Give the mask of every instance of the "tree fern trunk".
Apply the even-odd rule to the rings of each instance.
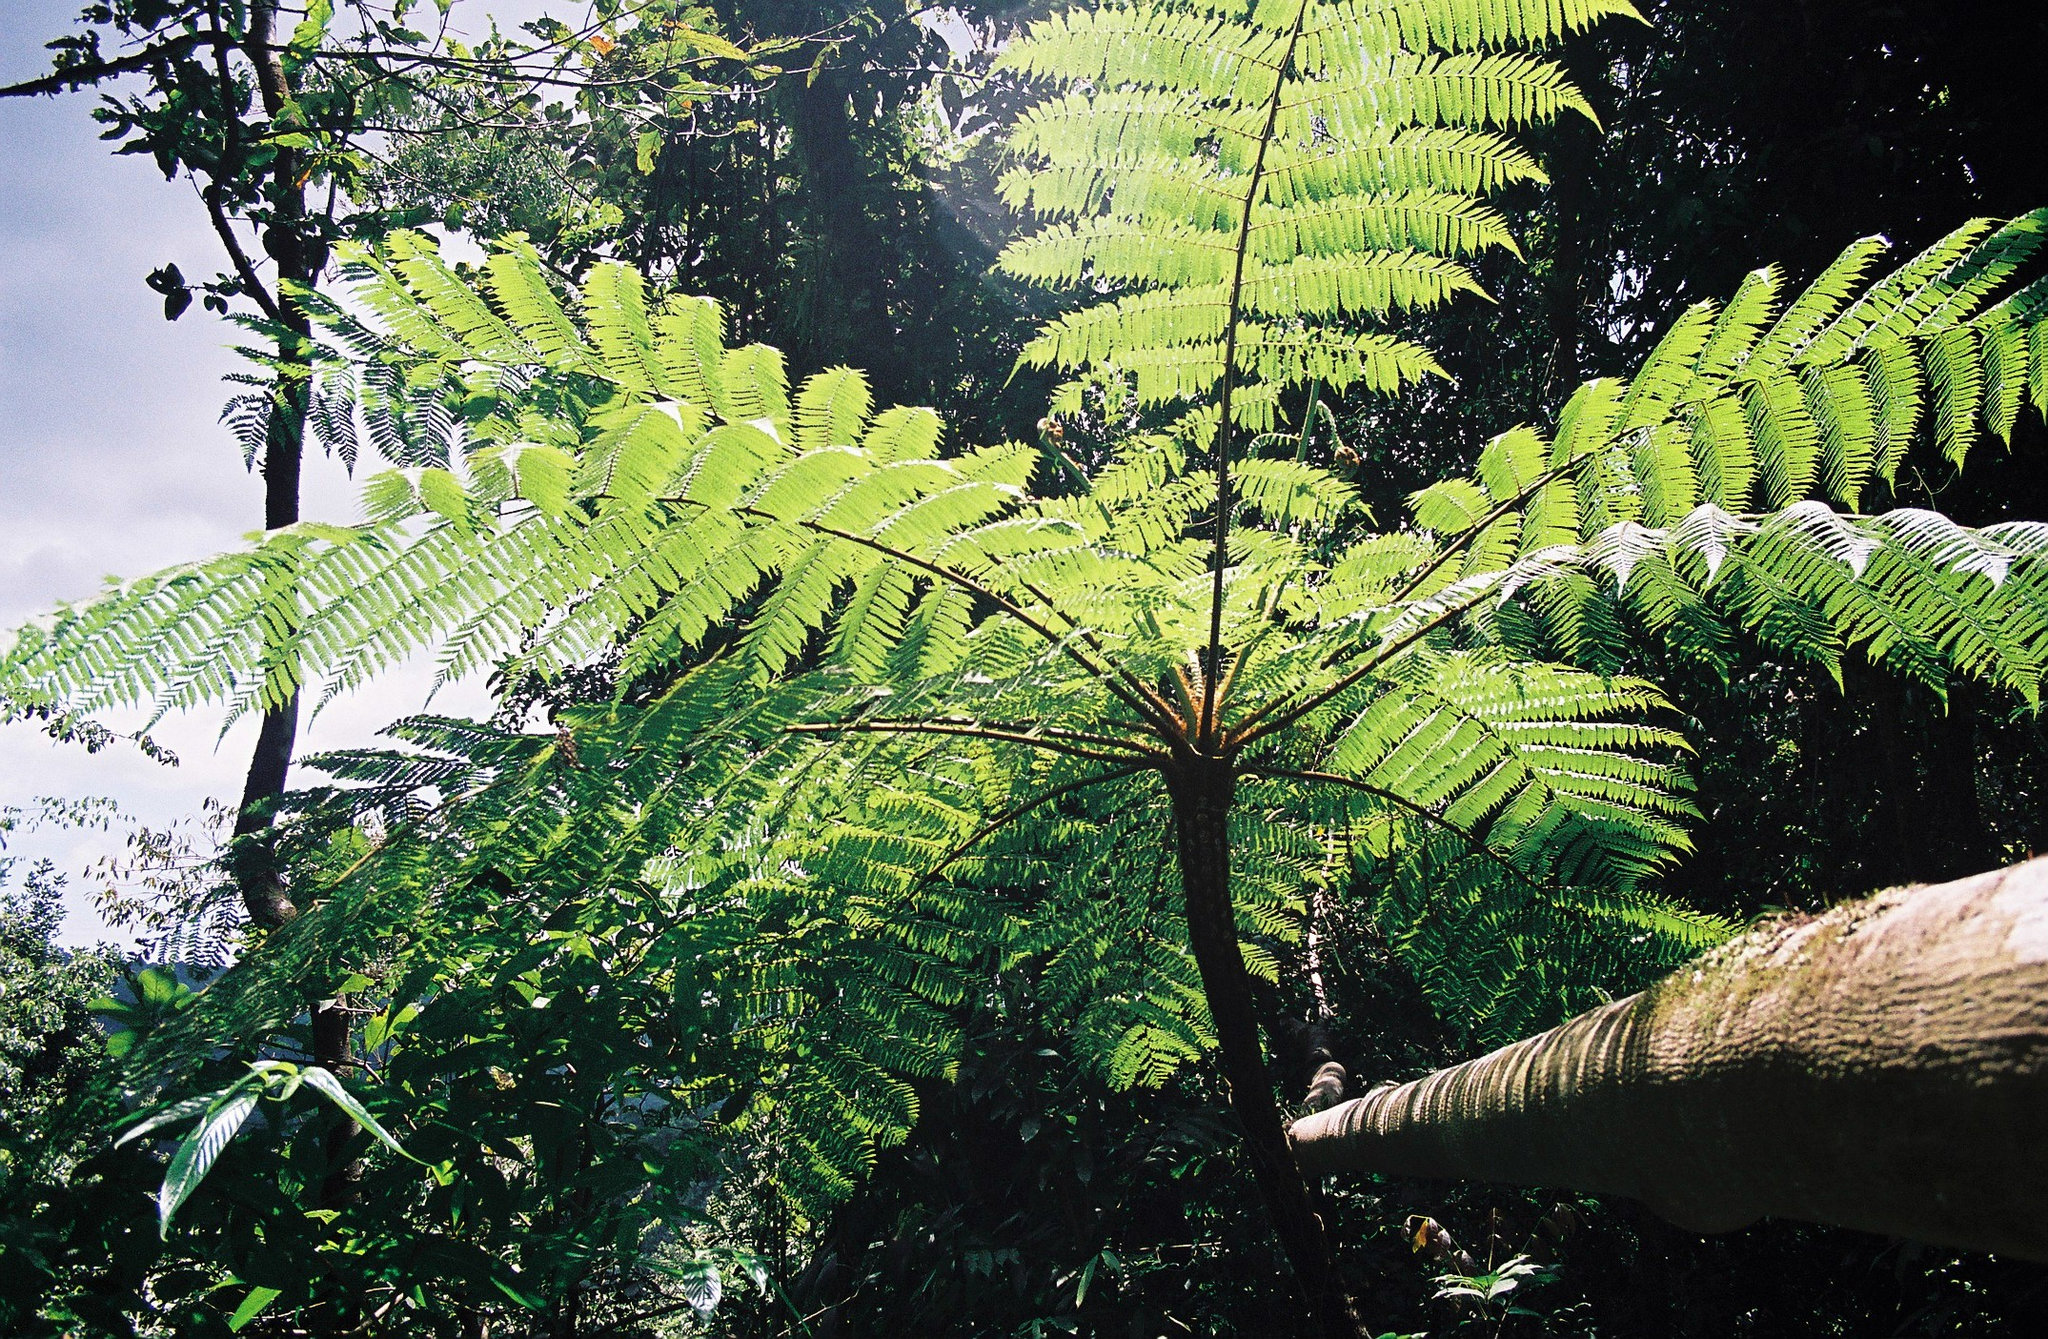
[[[1352,1339],[1365,1332],[1338,1273],[1326,1233],[1286,1139],[1284,1119],[1274,1097],[1263,1055],[1252,992],[1240,950],[1229,888],[1230,860],[1228,821],[1234,798],[1234,776],[1227,762],[1198,758],[1169,778],[1176,819],[1178,854],[1189,935],[1217,1035],[1231,1106],[1243,1127],[1244,1145],[1262,1200],[1303,1292],[1309,1315],[1300,1333]]]

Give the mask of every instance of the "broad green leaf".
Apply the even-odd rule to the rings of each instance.
[[[281,1290],[265,1286],[254,1286],[228,1320],[229,1331],[238,1333],[254,1320],[281,1294]]]
[[[422,1166],[426,1164],[405,1150],[402,1146],[341,1083],[338,1077],[323,1067],[309,1066],[303,1069],[300,1076],[305,1084],[323,1094],[354,1121],[393,1151]]]
[[[199,1122],[175,1150],[159,1192],[160,1234],[167,1239],[173,1216],[197,1188],[258,1103],[261,1090],[245,1079],[219,1095]]]

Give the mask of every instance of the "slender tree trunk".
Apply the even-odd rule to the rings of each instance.
[[[311,222],[305,195],[305,165],[299,151],[282,147],[271,164],[265,193],[270,215],[262,231],[263,249],[275,263],[279,281],[273,298],[283,329],[277,338],[278,373],[261,466],[265,489],[265,528],[272,531],[298,523],[306,427],[310,409],[311,323],[293,295],[293,287],[311,288],[324,269],[328,247]],[[244,902],[256,924],[275,929],[299,912],[286,889],[271,833],[274,806],[284,792],[297,732],[299,701],[295,694],[263,714],[234,829],[239,850],[235,872]],[[259,0],[250,9],[247,51],[266,116],[276,119],[293,95],[277,44],[278,0]],[[311,1021],[312,1062],[337,1074],[351,1057],[352,1032],[350,1016],[339,1000],[316,1006]],[[345,1153],[357,1127],[344,1119],[328,1134],[327,1151],[332,1169],[321,1187],[321,1207],[335,1210],[353,1201],[362,1164]],[[331,1328],[340,1329],[339,1313],[323,1312]]]
[[[281,368],[267,425],[261,469],[264,480],[264,526],[271,531],[298,522],[305,428],[309,404],[305,362],[310,326],[285,284],[311,285],[324,265],[324,249],[307,238],[305,198],[298,153],[288,147],[277,152],[266,193],[271,216],[263,234],[264,249],[276,263],[280,281],[273,300],[286,332],[279,337],[277,351]],[[246,907],[254,923],[272,930],[291,920],[297,910],[288,896],[268,837],[274,803],[284,792],[297,729],[297,695],[263,713],[234,828],[238,851],[234,873]],[[277,4],[271,0],[251,7],[246,54],[256,72],[258,88],[267,114],[275,118],[291,95],[282,62],[274,50]]]
[[[278,705],[265,709],[247,772],[233,832],[237,844],[233,870],[245,907],[255,924],[274,930],[291,920],[298,912],[286,891],[270,835],[274,805],[285,791],[298,725],[299,701],[296,693]],[[305,385],[280,384],[267,429],[262,469],[265,482],[265,528],[270,531],[297,523],[306,405]],[[289,358],[298,351],[279,348],[280,357]]]
[[[257,741],[247,772],[233,831],[235,842],[232,871],[251,921],[266,929],[277,929],[296,915],[296,908],[285,891],[268,834],[271,826],[270,805],[283,793],[296,730],[298,705],[296,696],[280,706],[263,712]]]
[[[1300,1332],[1338,1339],[1354,1339],[1365,1332],[1339,1275],[1327,1234],[1287,1142],[1283,1115],[1275,1100],[1263,1054],[1250,981],[1243,963],[1229,888],[1231,859],[1227,824],[1234,799],[1234,774],[1227,762],[1199,757],[1168,778],[1175,810],[1178,854],[1190,940],[1216,1031],[1231,1105],[1243,1128],[1244,1144],[1262,1200],[1304,1295],[1309,1315]]]

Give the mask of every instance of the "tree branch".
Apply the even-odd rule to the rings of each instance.
[[[201,46],[233,46],[234,37],[218,30],[183,34],[163,40],[127,56],[64,67],[38,78],[0,87],[0,98],[52,95],[146,69],[160,62]]]
[[[944,724],[961,724],[1022,734],[1037,735],[1078,743],[1125,749],[1148,757],[1163,760],[1168,756],[1162,751],[1150,749],[1135,741],[1119,737],[1072,730],[1054,726],[1040,726],[1004,721],[978,720],[966,717],[933,717],[926,720]],[[903,718],[869,718],[893,724],[905,723]]]
[[[1226,740],[1228,747],[1241,748],[1287,727],[1355,685],[1393,657],[1433,631],[1473,608],[1493,592],[1489,585],[1475,593],[1469,600],[1447,608],[1406,635],[1374,652],[1363,665],[1343,676],[1328,688],[1311,696],[1296,707],[1284,709],[1279,717],[1261,726],[1257,723],[1274,711],[1283,709],[1287,698],[1278,698],[1252,713]]]
[[[1073,637],[1061,637],[1010,599],[961,572],[899,550],[865,536],[810,520],[801,520],[794,523],[817,533],[856,543],[907,564],[994,603],[1071,658],[1127,706],[1171,738],[1173,732],[1170,718],[1162,718],[1146,697],[1136,697],[1116,681],[1117,672],[1098,663],[1075,646]],[[790,524],[786,519],[743,506],[736,512],[780,524]],[[1060,611],[1060,617],[1078,629],[1078,622]]]
[[[1028,580],[1020,580],[1021,587],[1033,597],[1043,602],[1049,611],[1057,616],[1098,655],[1103,657],[1116,674],[1135,692],[1154,707],[1158,714],[1153,720],[1156,728],[1162,728],[1173,720],[1172,706],[1154,690],[1140,680],[1122,664],[1114,662],[1092,631],[1057,606],[1049,594]]]
[[[1393,603],[1405,602],[1447,561],[1470,545],[1492,525],[1511,512],[1525,505],[1539,491],[1563,475],[1567,467],[1560,465],[1539,475],[1536,480],[1512,498],[1502,502],[1486,514],[1468,530],[1448,544],[1394,596]]]

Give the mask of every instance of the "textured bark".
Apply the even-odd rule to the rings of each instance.
[[[264,303],[283,327],[276,350],[281,367],[275,403],[267,423],[261,469],[265,486],[265,529],[276,530],[298,523],[308,401],[305,357],[312,327],[288,290],[288,284],[312,286],[325,264],[325,247],[310,235],[299,152],[289,147],[278,149],[263,184],[270,215],[263,231],[263,247],[276,263],[280,282]],[[264,711],[233,828],[237,851],[232,871],[252,922],[267,929],[278,928],[296,915],[271,849],[272,808],[285,789],[298,723],[297,696]],[[280,8],[274,0],[260,0],[250,8],[246,55],[255,72],[258,93],[267,116],[277,117],[292,95],[275,37]],[[343,1057],[322,1055],[319,1062],[330,1065]],[[224,89],[230,83],[224,63],[220,70]]]
[[[263,248],[277,266],[278,283],[271,298],[282,328],[275,345],[280,369],[261,462],[265,488],[265,529],[273,531],[299,523],[306,426],[309,414],[311,324],[291,292],[292,286],[313,287],[325,266],[328,249],[307,209],[305,165],[298,150],[281,146],[271,162],[263,189],[270,213],[262,231]],[[273,807],[285,792],[300,714],[297,694],[263,713],[234,827],[237,849],[233,870],[245,906],[256,924],[272,930],[291,921],[300,911],[288,893],[274,848]],[[266,116],[277,118],[294,95],[275,37],[283,7],[275,0],[259,0],[250,7],[248,55]],[[332,1073],[341,1074],[352,1057],[352,1026],[348,1012],[339,1000],[316,1005],[311,1020],[311,1060]],[[357,1126],[343,1118],[327,1133],[326,1150],[332,1168],[320,1187],[321,1208],[338,1211],[354,1201],[363,1164],[347,1152]],[[325,1307],[317,1313],[319,1332],[336,1332],[344,1325],[340,1310]]]
[[[1244,1145],[1260,1195],[1302,1291],[1308,1314],[1305,1326],[1273,1330],[1351,1339],[1366,1333],[1340,1278],[1324,1225],[1289,1148],[1284,1123],[1265,1064],[1250,981],[1243,963],[1229,891],[1228,817],[1234,796],[1234,779],[1226,764],[1198,758],[1169,780],[1176,819],[1178,853],[1190,941],[1216,1031],[1231,1107],[1243,1127]]]
[[[264,527],[273,531],[298,523],[307,413],[311,324],[293,297],[292,286],[313,286],[325,264],[326,248],[311,223],[306,206],[304,165],[297,149],[280,147],[266,170],[261,188],[269,211],[262,230],[263,248],[276,264],[278,281],[271,293],[250,292],[280,328],[276,346],[279,370],[260,466],[264,482]],[[267,929],[277,929],[297,915],[277,864],[270,832],[273,807],[285,790],[297,729],[300,704],[296,696],[263,711],[233,830],[236,850],[232,871],[252,922]],[[275,0],[259,0],[251,6],[245,55],[254,69],[257,92],[266,115],[280,116],[293,94],[275,36],[281,13]],[[258,284],[226,225],[217,182],[209,198],[224,242],[234,252],[248,285]],[[317,1062],[334,1069],[347,1055],[322,1044],[335,1030],[315,1027]],[[224,59],[219,67],[223,89],[232,85]]]
[[[1773,1215],[2048,1261],[2048,865],[2040,860],[1950,883],[1892,890],[1809,919],[1776,921],[1743,936],[1638,995],[1585,1014],[1549,1032],[1414,1082],[1383,1088],[1295,1123],[1290,1134],[1298,1162],[1311,1173],[1344,1169],[1555,1186],[1637,1197],[1672,1222],[1702,1232],[1730,1230]]]
[[[271,806],[284,792],[296,731],[298,702],[295,696],[284,703],[263,713],[233,830],[236,841],[232,859],[232,873],[253,922],[267,929],[276,929],[295,917],[297,910],[285,890],[270,838]]]

